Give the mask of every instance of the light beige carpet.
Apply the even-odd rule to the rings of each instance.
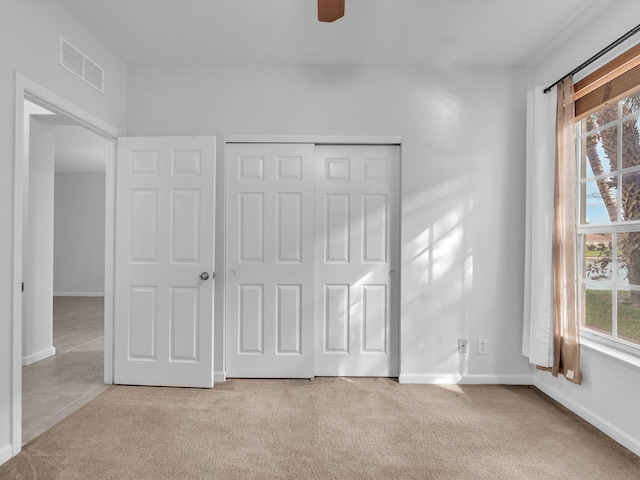
[[[532,387],[400,385],[392,379],[318,378],[314,380],[231,380],[207,390],[114,386],[26,446],[22,454],[0,467],[0,478],[9,479],[365,479],[640,479],[640,459]]]

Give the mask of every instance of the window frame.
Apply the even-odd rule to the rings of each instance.
[[[640,171],[640,166],[622,167],[622,125],[629,120],[640,118],[640,109],[622,117],[622,101],[632,95],[640,92],[640,86],[628,92],[623,98],[616,100],[617,112],[616,119],[604,125],[589,131],[583,131],[583,122],[587,115],[576,120],[575,129],[577,181],[576,186],[577,202],[576,206],[578,285],[578,311],[580,322],[580,337],[607,348],[611,348],[634,357],[640,358],[640,338],[637,343],[618,337],[618,295],[618,282],[612,278],[611,285],[612,300],[611,329],[611,334],[606,333],[586,326],[586,287],[603,284],[593,280],[587,280],[585,273],[585,264],[586,234],[601,233],[612,233],[640,232],[640,220],[623,220],[621,202],[623,186],[622,179],[624,174]],[[618,188],[616,189],[617,217],[615,222],[581,223],[582,213],[586,208],[583,196],[583,188],[588,182],[616,176]],[[591,135],[605,130],[615,125],[618,127],[616,169],[601,175],[586,176],[583,170],[586,160],[586,152],[582,152],[584,140]],[[612,251],[617,254],[612,256],[612,272],[618,272],[617,236],[613,235],[612,242]],[[629,290],[640,291],[640,286],[629,286]],[[605,108],[607,104],[602,104],[598,110]]]

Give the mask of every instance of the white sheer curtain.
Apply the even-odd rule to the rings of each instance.
[[[552,254],[554,203],[554,182],[556,147],[556,115],[557,97],[554,93],[544,94],[543,87],[538,87],[528,93],[527,114],[526,196],[526,219],[524,317],[523,340],[523,354],[529,358],[530,363],[543,367],[552,367],[554,363],[553,289],[553,261]]]

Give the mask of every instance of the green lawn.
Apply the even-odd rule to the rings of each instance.
[[[612,296],[611,291],[601,290],[587,290],[586,295],[586,314],[585,323],[587,327],[602,331],[610,334],[612,330]],[[628,291],[617,292],[619,296],[618,309],[618,337],[624,339],[634,342],[640,343],[640,307],[629,304],[630,294]]]
[[[603,257],[605,256],[603,251],[599,250],[585,250],[585,257],[590,258],[596,258],[602,255]],[[618,257],[621,257],[622,253],[619,249],[618,253]]]

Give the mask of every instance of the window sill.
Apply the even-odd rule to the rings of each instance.
[[[640,351],[637,355],[606,344],[600,340],[598,336],[589,332],[581,331],[580,336],[580,340],[581,346],[608,356],[629,365],[640,368]]]

